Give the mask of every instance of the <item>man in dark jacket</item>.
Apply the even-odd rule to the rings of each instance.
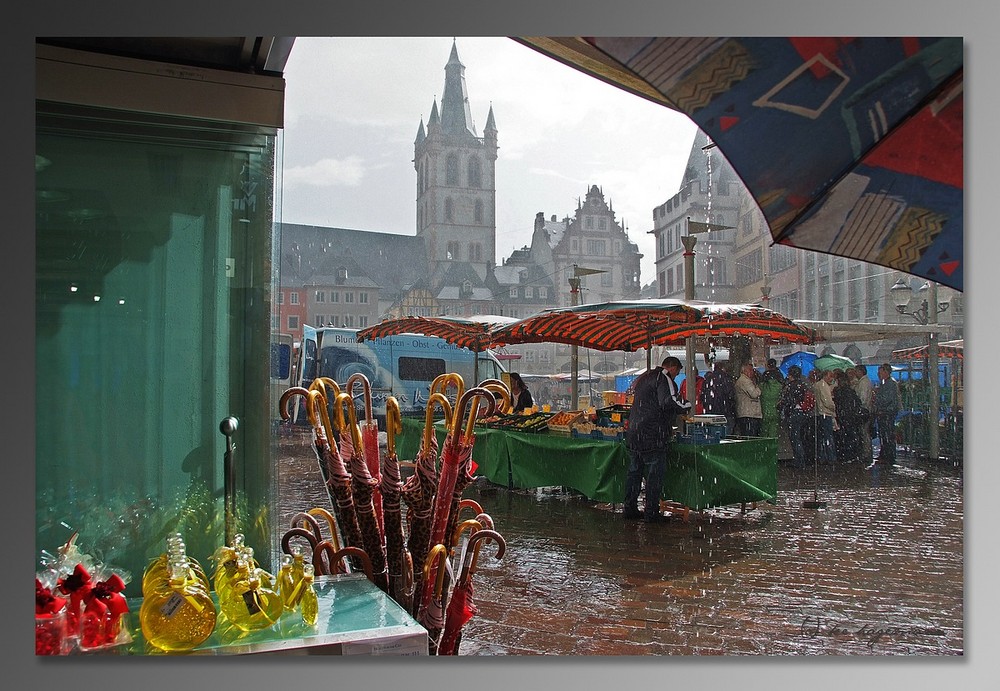
[[[716,415],[724,415],[727,420],[727,434],[734,434],[736,426],[736,392],[734,380],[730,374],[728,362],[715,362],[712,370],[706,373],[699,399],[703,406],[705,414]]]
[[[890,364],[884,363],[878,369],[879,384],[875,387],[873,399],[873,411],[877,425],[880,442],[880,449],[877,461],[882,464],[891,465],[896,462],[896,452],[895,421],[901,407],[898,383],[892,378],[892,370]]]
[[[673,428],[676,416],[690,410],[691,404],[681,399],[674,379],[681,369],[681,364],[677,357],[664,358],[661,366],[648,371],[636,379],[626,435],[626,442],[631,457],[625,484],[624,514],[625,518],[642,518],[647,522],[658,522],[664,520],[659,510],[660,498],[669,444],[673,438],[674,432]],[[640,514],[637,500],[645,478],[645,499],[644,512]]]

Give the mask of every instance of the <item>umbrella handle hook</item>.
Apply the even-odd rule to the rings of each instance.
[[[357,453],[361,453],[363,449],[360,428],[358,424],[352,396],[347,392],[342,392],[335,397],[334,406],[334,411],[336,418],[337,427],[341,434],[350,433],[354,448]],[[346,409],[347,415],[346,420],[344,413]]]
[[[433,426],[434,428],[433,416],[434,404],[440,405],[444,413],[444,418],[446,427],[450,427],[453,415],[453,411],[450,403],[445,395],[439,391],[431,394],[427,403],[426,407],[424,431],[423,448],[430,449],[433,439]]]
[[[465,390],[464,379],[457,373],[446,373],[438,376],[434,379],[430,387],[430,394],[439,393],[447,395],[447,389],[450,383],[456,388],[456,401],[461,397]]]
[[[309,389],[307,398],[308,402],[307,409],[310,421],[316,429],[318,437],[320,429],[325,436],[327,442],[333,447],[334,441],[333,426],[329,415],[328,402],[325,393],[318,389]]]
[[[481,545],[479,544],[484,540],[494,540],[497,544],[497,552],[494,558],[499,560],[504,556],[506,549],[506,543],[502,535],[495,531],[490,529],[482,529],[473,533],[470,537],[466,548],[467,554],[471,552],[471,557],[468,558],[467,565],[463,565],[463,569],[458,580],[461,584],[468,581],[476,570]]]
[[[309,388],[312,390],[316,390],[321,392],[327,400],[332,400],[327,390],[332,390],[334,398],[342,392],[336,381],[329,377],[322,376],[320,377],[316,377],[311,383]]]
[[[386,401],[386,423],[387,445],[387,455],[392,456],[396,455],[396,435],[402,432],[401,412],[398,400],[393,396],[389,396]]]
[[[452,553],[459,542],[462,534],[465,530],[470,530],[472,534],[483,528],[482,524],[477,519],[468,519],[458,524],[453,532],[450,546]]]
[[[423,569],[423,576],[425,584],[430,577],[431,568],[436,560],[438,567],[434,587],[434,594],[439,599],[443,599],[444,587],[444,581],[446,570],[445,566],[447,562],[448,554],[448,550],[444,545],[439,543],[433,546],[426,557]]]
[[[505,383],[497,379],[486,379],[478,385],[488,390],[500,399],[497,403],[497,412],[503,414],[510,412],[512,408],[512,403],[510,390]]]
[[[286,389],[281,395],[279,401],[279,413],[283,421],[287,421],[291,419],[291,412],[288,406],[289,401],[296,396],[301,396],[308,400],[309,394],[309,390],[297,386]],[[307,406],[307,414],[310,413]],[[309,421],[312,422],[311,416]]]
[[[320,507],[315,507],[310,509],[307,513],[312,516],[322,516],[326,521],[331,535],[330,539],[337,551],[342,548],[339,541],[336,518],[331,512],[324,508]]]
[[[490,390],[480,387],[474,387],[464,392],[457,404],[452,420],[450,440],[452,444],[456,445],[460,443],[459,435],[461,431],[460,427],[462,418],[466,416],[466,410],[468,410],[468,419],[466,420],[464,432],[461,437],[461,442],[468,444],[474,438],[474,425],[479,413],[479,398],[485,398],[487,402],[487,411],[484,416],[489,417],[495,414],[497,407],[496,397]]]
[[[345,385],[347,393],[353,395],[353,391],[355,384],[360,383],[362,386],[365,404],[365,419],[368,423],[374,420],[372,400],[371,387],[370,382],[366,376],[360,372],[356,372],[349,377]]]

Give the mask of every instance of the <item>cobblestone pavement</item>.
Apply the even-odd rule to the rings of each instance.
[[[951,656],[964,654],[963,601],[963,473],[961,467],[903,457],[896,467],[835,466],[804,470],[780,467],[777,502],[740,509],[714,510],[653,525],[623,519],[619,510],[558,490],[510,490],[479,481],[464,494],[480,502],[508,543],[505,558],[496,561],[489,547],[484,548],[474,583],[477,614],[464,628],[461,655],[772,655]],[[300,462],[284,459],[286,482],[297,483],[296,499],[283,499],[282,511],[290,514],[307,503],[326,499],[314,461],[299,453]],[[815,494],[827,507],[803,508]]]

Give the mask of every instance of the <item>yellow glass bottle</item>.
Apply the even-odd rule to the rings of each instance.
[[[318,615],[318,599],[314,587],[314,567],[310,564],[305,564],[303,576],[300,582],[301,595],[299,601],[303,622],[311,627],[317,625]]]
[[[293,610],[295,608],[289,603],[296,585],[292,576],[292,556],[284,553],[277,579],[278,583],[278,591],[282,598],[285,611]]]
[[[199,581],[191,581],[188,568],[175,561],[170,576],[165,587],[156,588],[144,597],[139,614],[140,624],[144,637],[148,643],[164,651],[171,652],[191,650],[207,640],[215,628],[217,612],[211,597]]]
[[[226,598],[220,601],[222,612],[233,625],[245,631],[250,631],[268,628],[277,622],[284,610],[283,602],[280,594],[262,584],[260,569],[255,569],[246,582],[234,582],[227,592]]]

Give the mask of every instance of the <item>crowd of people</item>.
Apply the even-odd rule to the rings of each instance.
[[[901,408],[900,390],[888,363],[877,368],[878,384],[872,382],[864,365],[822,371],[812,370],[806,378],[797,364],[788,368],[787,378],[771,358],[761,374],[748,362],[741,367],[738,377],[734,378],[728,362],[711,362],[704,376],[697,374],[694,410],[687,397],[686,380],[679,389],[674,379],[683,369],[677,357],[667,357],[660,366],[646,372],[636,380],[626,439],[631,456],[625,484],[624,517],[654,522],[660,520],[659,501],[670,443],[674,443],[676,416],[691,413],[725,416],[728,433],[746,437],[788,438],[793,466],[801,468],[812,463],[835,463],[894,464],[896,460],[895,423]],[[640,512],[637,501],[644,483],[646,498],[644,510]],[[879,455],[874,458],[873,439],[879,439]]]
[[[749,362],[743,365],[738,377],[734,379],[727,362],[714,362],[704,376],[697,375],[697,413],[724,416],[727,421],[727,435],[780,438],[786,433],[795,465],[802,466],[817,459],[822,463],[872,462],[873,458],[872,439],[880,439],[879,463],[895,463],[895,419],[901,407],[898,383],[892,379],[890,365],[884,364],[878,368],[879,385],[874,386],[864,365],[823,371],[814,370],[805,378],[799,366],[791,366],[786,378],[771,358],[761,374]],[[687,395],[682,385],[681,396]]]

